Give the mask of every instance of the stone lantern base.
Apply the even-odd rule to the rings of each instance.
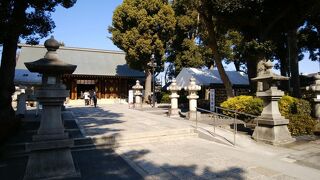
[[[59,179],[81,177],[80,172],[76,170],[74,164],[70,149],[73,144],[73,140],[65,139],[67,140],[60,140],[44,142],[36,142],[28,145],[27,149],[32,151],[30,155],[25,174],[24,180],[33,179]]]
[[[314,107],[313,112],[314,110],[314,117],[317,118],[318,122],[320,119],[320,99],[316,98],[314,98],[313,101]]]
[[[295,141],[295,139],[291,137],[291,135],[287,127],[288,121],[287,119],[282,119],[278,121],[273,121],[261,119],[260,120],[258,116],[257,121],[258,119],[259,125],[255,127],[254,134],[253,132],[252,138],[258,141],[274,145],[279,145],[291,143]]]
[[[191,120],[195,120],[194,121],[198,119],[198,121],[201,117],[200,118],[201,114],[202,113],[195,111],[189,111],[187,114],[187,119]]]
[[[168,116],[171,117],[180,117],[180,114],[179,116],[180,109],[176,108],[174,109],[170,108],[168,112]]]

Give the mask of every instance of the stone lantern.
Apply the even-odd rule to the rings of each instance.
[[[135,108],[142,108],[142,93],[143,87],[144,86],[140,85],[140,81],[138,80],[137,80],[135,85],[131,88],[134,90],[135,102]]]
[[[27,145],[26,149],[31,152],[27,165],[24,179],[46,179],[76,177],[80,175],[76,171],[70,149],[74,143],[73,139],[69,139],[68,133],[65,132],[64,126],[61,117],[61,108],[65,99],[69,96],[69,92],[64,84],[62,84],[61,76],[64,74],[72,74],[75,70],[77,66],[75,65],[67,64],[60,60],[56,51],[59,47],[59,43],[52,37],[44,42],[47,52],[43,58],[33,62],[27,62],[25,64],[29,71],[42,74],[42,86],[35,92],[35,96],[40,103],[42,104],[43,108],[41,115],[41,120],[39,129],[37,130],[37,134],[33,136],[33,142]]]
[[[314,115],[319,121],[320,119],[320,75],[319,73],[315,75],[314,78],[315,79],[314,84],[311,85],[306,87],[306,90],[310,90],[314,92],[315,96],[313,99],[314,105]]]
[[[179,96],[177,92],[181,90],[181,87],[177,85],[176,80],[177,79],[173,79],[171,85],[166,89],[170,91],[171,91],[171,95],[169,96],[171,100],[171,108],[169,110],[168,114],[170,117],[179,116],[178,101]]]
[[[19,116],[24,117],[26,110],[26,102],[27,96],[25,92],[25,89],[19,88],[19,87],[15,90],[18,91],[17,98],[17,107],[16,114]]]
[[[197,91],[201,90],[201,87],[198,85],[196,85],[195,79],[196,78],[192,77],[190,78],[190,82],[188,86],[183,89],[187,90],[189,93],[190,94],[186,97],[189,99],[189,109],[188,116],[189,120],[196,120],[197,116],[197,99],[200,97],[197,95]]]
[[[254,132],[252,136],[255,140],[264,142],[275,145],[290,143],[295,140],[292,138],[287,126],[290,120],[284,118],[280,113],[278,105],[278,102],[284,94],[284,92],[278,89],[276,85],[278,81],[287,80],[290,78],[282,76],[273,73],[272,70],[273,64],[270,60],[264,63],[266,70],[257,77],[251,80],[261,82],[266,85],[267,89],[263,91],[258,91],[256,95],[264,100],[264,107],[262,112],[260,116],[254,120],[258,122],[258,126],[256,126]]]

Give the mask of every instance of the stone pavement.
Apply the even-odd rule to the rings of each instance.
[[[198,131],[204,130],[206,132],[199,132],[199,137],[187,136],[184,138],[172,138],[153,140],[143,140],[145,137],[162,132],[191,128],[195,128],[195,122],[181,119],[174,119],[166,117],[161,108],[158,113],[156,110],[148,111],[129,109],[127,104],[109,104],[107,105],[101,105],[97,108],[73,105],[68,107],[74,114],[85,135],[92,138],[103,139],[108,136],[127,138],[135,136],[142,139],[140,143],[125,145],[121,145],[114,150],[146,179],[319,179],[320,175],[319,161],[320,143],[316,141],[283,147],[278,147],[256,143],[245,135],[237,134],[237,141],[236,146],[232,146],[232,139],[233,135],[230,131],[218,128],[216,130],[222,137],[226,137],[228,143],[215,143],[215,137],[209,138],[213,128],[204,124],[198,123]],[[201,134],[205,139],[201,138]]]
[[[68,178],[71,180],[83,180],[126,179],[130,180],[135,179],[143,179],[141,175],[139,174],[120,157],[114,150],[110,149],[82,148],[72,149],[72,155],[77,171],[81,173],[81,178]],[[29,152],[25,152],[25,143],[32,142],[32,135],[34,135],[39,126],[39,117],[35,117],[35,112],[28,107],[27,114],[23,120],[20,132],[14,135],[4,144],[0,144],[0,180],[21,180],[23,179],[28,159]],[[71,138],[79,139],[83,138],[83,136],[74,120],[67,120],[64,118],[64,123],[66,130]],[[95,147],[92,144],[91,147]]]

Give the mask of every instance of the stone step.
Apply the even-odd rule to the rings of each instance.
[[[136,133],[129,134],[122,136],[115,135],[94,137],[74,138],[74,147],[72,147],[72,151],[78,151],[96,148],[114,148],[124,146],[128,146],[146,143],[155,142],[161,142],[173,140],[178,140],[190,137],[198,137],[198,133],[195,133],[194,129],[188,128],[186,129],[167,130],[154,132]],[[25,148],[27,143],[17,143],[11,144],[6,145],[2,152],[2,154],[8,157],[26,156],[28,153]]]
[[[92,139],[95,145],[100,146],[105,146],[116,147],[132,145],[139,144],[147,143],[151,142],[164,141],[174,140],[178,138],[192,137],[196,137],[198,133],[195,133],[194,129],[188,128],[187,129],[183,129],[169,130],[150,132],[140,133],[136,133],[128,134],[124,136],[116,136],[112,135],[108,136],[103,136],[95,137]]]

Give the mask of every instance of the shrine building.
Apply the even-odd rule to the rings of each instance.
[[[83,91],[95,90],[99,99],[115,99],[119,98],[123,99],[127,98],[129,89],[134,85],[136,80],[144,81],[145,76],[143,72],[131,69],[126,63],[125,57],[125,53],[121,51],[112,51],[93,49],[78,48],[64,47],[60,47],[57,51],[59,58],[66,63],[77,65],[77,67],[74,73],[70,75],[64,75],[62,79],[64,83],[70,91],[69,99],[80,99]],[[43,58],[47,51],[44,46],[36,45],[19,44],[19,49],[15,74],[15,85],[38,86],[41,82],[41,75],[29,72],[23,63],[30,62]]]

